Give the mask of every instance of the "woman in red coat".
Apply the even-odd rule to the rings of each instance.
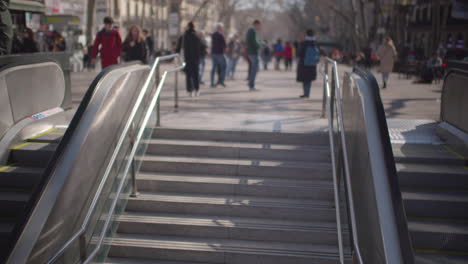
[[[92,59],[92,64],[95,64],[95,60],[99,52],[101,56],[101,63],[103,68],[113,65],[118,64],[118,59],[121,54],[122,50],[122,41],[119,32],[113,28],[113,19],[110,17],[106,17],[104,20],[105,27],[99,32],[97,34],[93,47],[91,55]],[[99,45],[101,47],[99,50]]]

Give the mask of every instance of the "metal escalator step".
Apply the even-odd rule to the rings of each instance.
[[[0,208],[3,208],[0,212],[0,217],[16,217],[22,213],[23,213],[25,207],[30,198],[30,194],[26,192],[4,191],[0,191]]]
[[[52,133],[41,135],[27,139],[28,142],[45,143],[59,143],[62,138],[64,134],[62,133],[58,133],[52,132]]]
[[[15,223],[11,220],[13,219],[0,219],[0,262],[1,260],[1,256],[3,256],[8,252],[4,252],[9,249],[8,248],[10,242],[10,238],[11,234],[12,233],[15,226]]]
[[[415,264],[464,264],[468,263],[468,254],[463,254],[448,252],[439,252],[435,251],[427,252],[423,251],[423,252],[416,250],[415,257]]]
[[[404,190],[402,193],[407,216],[412,217],[444,218],[447,219],[461,219],[463,220],[468,219],[468,192],[426,191],[428,190]]]
[[[404,164],[400,163],[396,165],[398,173],[400,186],[404,187],[417,188],[451,189],[464,190],[468,190],[468,169],[462,166],[448,166],[429,164]]]
[[[409,229],[412,239],[414,248],[429,250],[441,250],[445,251],[468,252],[468,222],[431,219],[409,219],[408,224]]]
[[[396,162],[401,163],[423,163],[428,164],[451,165],[459,165],[464,166],[466,163],[466,158],[452,150],[449,146],[443,145],[415,144],[393,144],[393,151]]]
[[[57,146],[57,144],[43,143],[25,142],[12,147],[10,154],[10,163],[19,164],[25,166],[46,167],[49,161]]]
[[[30,190],[40,181],[42,174],[43,170],[41,168],[27,167],[6,166],[3,170],[0,167],[0,188],[10,188]]]

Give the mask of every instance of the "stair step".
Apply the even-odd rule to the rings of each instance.
[[[322,179],[331,180],[331,163],[309,162],[285,161],[257,160],[237,159],[205,158],[158,156],[149,156],[140,157],[142,161],[141,171],[173,173],[207,174],[237,175],[263,177],[285,177],[299,179],[314,179],[318,180]]]
[[[141,173],[137,176],[138,190],[144,191],[159,192],[191,193],[200,194],[217,194],[238,195],[293,198],[305,198],[325,200],[333,200],[333,187],[332,182],[322,181],[313,181],[290,179],[260,178],[240,176],[201,176],[193,175]]]
[[[440,250],[447,251],[468,252],[468,222],[427,219],[410,219],[408,222],[409,230],[411,234],[414,248],[430,250]]]
[[[404,187],[424,188],[447,189],[455,189],[468,190],[468,169],[462,166],[447,166],[428,164],[401,164],[396,164],[398,172],[399,180],[400,185]]]
[[[39,168],[29,167],[18,167],[13,166],[9,167],[6,167],[2,170],[0,170],[0,186],[3,188],[7,188],[24,189],[29,190],[33,189],[40,180],[42,175],[43,170]]]
[[[439,192],[420,190],[403,190],[402,193],[406,214],[410,217],[444,218],[451,219],[468,219],[468,193],[464,192]]]
[[[64,133],[53,131],[55,132],[52,132],[44,134],[39,134],[38,136],[32,137],[27,139],[28,142],[43,143],[53,143],[58,144],[61,140],[64,134]]]
[[[30,195],[29,193],[23,192],[8,191],[2,190],[0,193],[0,208],[2,209],[0,212],[0,217],[16,217],[21,214],[24,210],[27,202],[29,201]]]
[[[320,131],[308,133],[293,133],[271,132],[241,131],[211,130],[184,129],[168,128],[156,128],[153,134],[153,138],[162,139],[179,139],[192,140],[215,141],[238,142],[268,143],[275,144],[315,145],[329,146],[329,136],[327,131]]]
[[[12,147],[10,154],[10,163],[19,164],[23,166],[46,167],[58,144],[40,143],[29,142],[25,142],[16,145]]]
[[[271,144],[236,142],[203,141],[164,139],[153,139],[148,141],[149,145],[146,154],[157,155],[186,156],[222,158],[247,159],[285,160],[287,160],[326,162],[330,162],[330,150],[328,146],[298,145]]]
[[[212,238],[281,242],[302,243],[311,243],[327,245],[337,245],[337,230],[336,223],[330,222],[312,222],[284,220],[276,220],[257,218],[245,218],[222,216],[210,216],[196,215],[158,214],[129,212],[119,217],[119,225],[118,232],[129,234],[145,234],[171,236],[182,236]],[[348,241],[346,233],[344,241]]]
[[[109,258],[102,264],[208,264],[210,263],[206,263],[196,262],[198,263],[193,262],[189,262],[169,261],[163,261],[165,260],[160,261],[144,259],[128,258]]]
[[[457,155],[446,145],[413,144],[393,144],[393,151],[396,162],[405,163],[424,163],[428,164],[451,165],[459,165],[463,166],[466,162],[464,158]]]
[[[416,251],[415,254],[415,264],[464,264],[468,263],[468,254],[461,254],[446,252],[420,252]]]
[[[197,195],[154,193],[148,193],[142,192],[138,197],[129,199],[127,206],[127,212],[143,212],[185,214],[194,214],[261,218],[280,219],[311,220],[316,221],[335,221],[335,212],[332,201],[320,201],[300,199],[270,198],[265,198],[245,196],[215,195]]]
[[[312,263],[323,264],[336,264],[338,260],[337,255],[337,247],[320,245],[264,242],[239,240],[213,239],[159,236],[137,235],[125,235],[121,234],[113,238],[111,248],[109,254],[112,257],[127,258],[141,258],[161,260],[205,262],[212,263],[219,263],[242,264],[249,263],[264,264],[268,263],[273,264],[279,263],[284,264],[308,264]]]

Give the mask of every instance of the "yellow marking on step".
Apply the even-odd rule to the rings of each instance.
[[[23,142],[25,143],[21,143],[16,145],[11,148],[13,150],[21,149],[22,148],[32,143],[33,142]]]
[[[463,160],[465,160],[465,157],[454,150],[450,148],[451,147],[445,145],[444,147],[452,154]]]
[[[54,132],[56,133],[52,132],[54,133],[47,133],[50,135],[64,135],[64,133]]]
[[[6,171],[8,169],[14,166],[16,164],[11,164],[9,165],[5,165],[7,166],[0,167],[0,172]]]
[[[53,128],[49,129],[45,131],[35,135],[35,136],[28,138],[31,139],[35,139],[42,136],[50,133],[56,130],[58,128]]]

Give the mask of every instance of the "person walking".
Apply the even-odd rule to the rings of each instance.
[[[302,98],[309,98],[312,81],[316,80],[317,74],[317,65],[320,59],[319,49],[316,47],[316,43],[313,30],[309,29],[306,33],[306,36],[304,40],[299,46],[298,57],[299,59],[297,71],[297,81],[303,83],[303,95],[299,96]]]
[[[276,44],[274,45],[274,49],[275,63],[275,70],[280,70],[280,63],[283,56],[284,49],[282,44],[282,40],[280,39],[278,39]]]
[[[53,52],[61,52],[66,50],[66,42],[63,36],[56,30],[54,30],[50,39],[49,40],[48,47],[48,51]]]
[[[201,41],[195,30],[195,26],[193,22],[189,22],[187,29],[184,34],[179,40],[176,50],[179,54],[183,48],[185,62],[186,64],[184,69],[186,76],[186,88],[189,95],[191,97],[200,95],[199,88],[199,76],[200,72],[199,69],[200,61],[201,45]]]
[[[33,31],[29,28],[25,28],[23,32],[23,40],[20,46],[19,53],[32,53],[39,52],[38,44],[35,40]]]
[[[287,71],[292,69],[292,64],[293,52],[293,48],[290,42],[286,42],[284,50],[284,54],[285,70]]]
[[[207,50],[208,47],[207,42],[205,38],[205,36],[203,32],[199,32],[198,36],[200,40],[200,54],[199,73],[199,84],[203,85],[204,83],[203,81],[203,77],[205,69],[206,61],[206,57],[208,53]]]
[[[267,40],[264,40],[264,45],[262,49],[262,59],[265,72],[266,71],[268,70],[268,66],[271,59],[271,49],[269,45]]]
[[[228,65],[227,72],[226,76],[230,78],[232,80],[234,80],[234,76],[236,71],[236,68],[237,64],[242,52],[242,48],[237,35],[234,35],[232,39],[230,41],[228,45],[227,52],[227,56],[229,60]]]
[[[0,0],[0,55],[6,55],[10,54],[12,46],[13,36],[14,38],[12,23],[11,15],[9,11],[9,0]]]
[[[147,63],[147,44],[143,35],[140,29],[137,25],[132,25],[130,28],[123,44],[123,58],[125,62],[134,61],[140,61],[145,64]]]
[[[225,86],[226,64],[225,54],[226,48],[226,41],[223,33],[224,31],[224,27],[221,23],[216,26],[216,32],[212,34],[212,43],[211,53],[212,61],[211,82],[211,86],[213,89],[217,85]],[[219,72],[220,73],[218,78],[218,82],[215,83],[215,75]]]
[[[382,75],[383,85],[383,89],[387,88],[388,81],[390,73],[393,71],[395,60],[397,53],[396,49],[392,40],[390,37],[385,37],[384,42],[379,48],[377,51],[376,55],[379,60],[380,60],[380,64],[379,71],[380,71]]]
[[[112,17],[104,17],[104,23],[105,25],[103,29],[97,33],[96,37],[91,54],[92,64],[95,65],[96,57],[100,52],[102,68],[105,68],[112,65],[118,64],[118,59],[121,54],[122,50],[122,42],[120,34],[113,26],[114,23]]]
[[[249,74],[249,88],[251,92],[256,90],[255,86],[256,76],[258,72],[259,68],[259,51],[263,43],[258,39],[258,33],[261,29],[261,23],[259,20],[255,20],[252,25],[252,26],[247,32],[246,39],[248,55],[249,59],[251,63],[251,68]]]
[[[147,29],[143,29],[143,36],[145,40],[147,51],[147,59],[148,63],[152,64],[154,60],[154,39],[150,34],[149,36],[149,32]]]

